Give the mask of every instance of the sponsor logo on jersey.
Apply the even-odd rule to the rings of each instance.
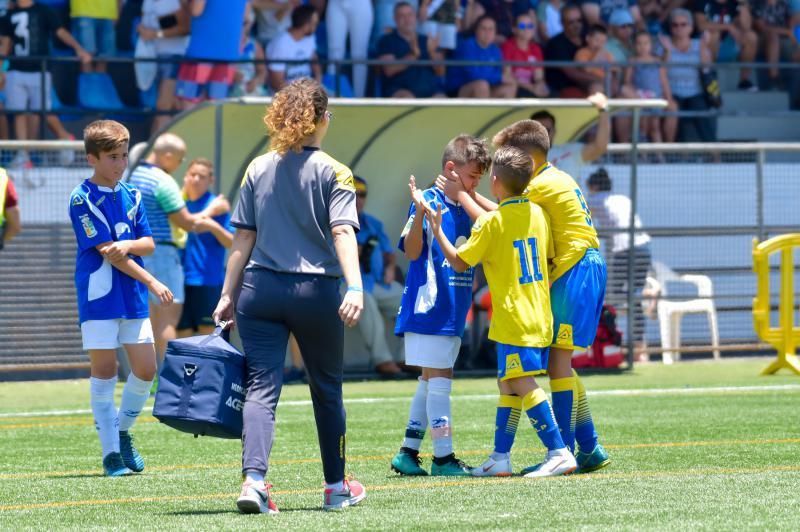
[[[118,222],[114,227],[116,235],[118,239],[121,239],[123,234],[127,233],[125,232],[130,232],[130,229],[127,223],[123,222]]]
[[[88,238],[92,238],[97,235],[97,231],[91,219],[88,214],[84,214],[79,217],[80,221],[85,233]]]

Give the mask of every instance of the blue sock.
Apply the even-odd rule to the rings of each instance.
[[[575,436],[579,449],[585,453],[591,453],[598,444],[598,437],[589,408],[585,388],[577,375],[573,370],[573,375],[576,383],[577,397]]]
[[[532,425],[542,442],[549,451],[560,449],[565,447],[545,392],[541,388],[537,388],[523,398],[523,408],[528,416]]]
[[[575,442],[576,412],[574,398],[575,377],[566,377],[568,378],[552,379],[550,382],[552,394],[552,405],[556,421],[558,425],[564,444],[568,447],[571,452],[574,452]]]
[[[498,402],[496,418],[496,423],[494,441],[494,453],[509,453],[513,445],[521,412],[522,400],[519,396],[513,395],[501,395]]]

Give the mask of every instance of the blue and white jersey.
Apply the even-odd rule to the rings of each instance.
[[[464,330],[466,317],[472,301],[473,268],[461,274],[454,271],[445,257],[429,226],[428,221],[423,220],[423,247],[420,256],[409,264],[404,291],[394,333],[401,336],[406,332],[421,334],[449,336],[461,336]],[[469,238],[472,222],[463,208],[445,197],[440,190],[433,188],[423,191],[424,200],[435,211],[438,205],[442,205],[442,229],[447,238],[457,247]],[[404,239],[417,213],[415,205],[412,201],[409,211],[408,220],[398,246],[404,252]]]
[[[112,241],[135,240],[152,234],[148,224],[140,192],[130,184],[118,183],[114,189],[96,185],[87,179],[72,191],[69,202],[69,213],[78,246],[75,276],[80,321],[118,319],[138,319],[148,317],[147,289],[143,284],[115,268],[101,255],[95,246]],[[142,259],[136,255],[131,257],[143,268]]]

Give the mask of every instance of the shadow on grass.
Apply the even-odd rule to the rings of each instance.
[[[217,515],[228,514],[245,515],[234,508],[232,509],[207,509],[189,510],[166,512],[162,512],[161,515],[182,516],[188,516],[193,515],[197,516],[202,515]],[[279,513],[308,512],[321,512],[323,511],[321,507],[302,507],[300,508],[281,508]]]

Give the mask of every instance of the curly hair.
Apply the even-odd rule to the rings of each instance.
[[[301,78],[293,81],[278,92],[274,97],[264,117],[264,122],[270,136],[270,149],[284,155],[289,149],[299,153],[302,149],[302,144],[305,139],[314,133],[327,108],[328,100],[327,94],[321,84],[310,78]]]

